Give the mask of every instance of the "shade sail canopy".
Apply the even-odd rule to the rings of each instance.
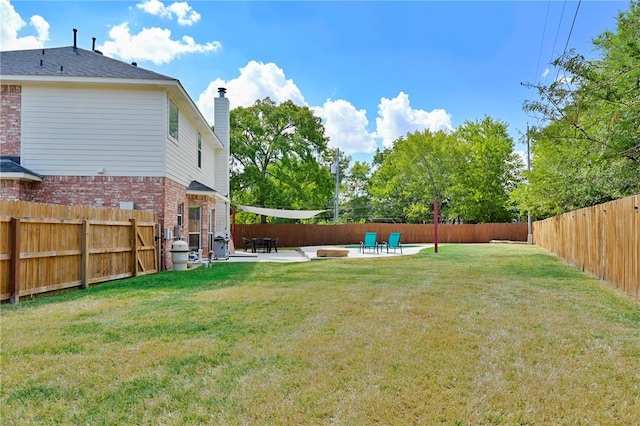
[[[267,216],[292,219],[308,219],[328,210],[297,210],[275,209],[255,207],[240,205],[235,204],[239,209],[246,212]]]

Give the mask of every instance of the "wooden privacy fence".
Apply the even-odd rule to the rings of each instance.
[[[613,283],[620,289],[635,297],[640,298],[640,217],[640,195],[638,195],[575,211],[534,223],[534,243],[554,253],[569,263],[599,278]]]
[[[157,214],[150,212],[93,208],[85,206],[68,206],[0,200],[0,300],[16,303],[20,297],[69,288],[85,288],[91,284],[128,277],[158,272],[159,258]]]
[[[362,241],[365,232],[378,232],[378,240],[387,240],[390,232],[402,232],[401,242],[405,244],[410,243],[429,243],[434,241],[434,224],[388,224],[368,223],[366,224],[309,225],[297,224],[237,224],[233,230],[233,236],[235,247],[244,247],[242,237],[251,238],[269,237],[279,238],[278,246],[294,247],[324,245],[335,245],[356,244]],[[494,240],[527,241],[527,223],[496,223],[494,224],[466,224],[460,225],[440,224],[438,228],[439,241],[443,243],[486,243]]]

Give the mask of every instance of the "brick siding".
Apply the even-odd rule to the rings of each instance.
[[[175,224],[175,212],[171,205],[165,202],[166,187],[172,187],[171,194],[181,195],[186,200],[184,187],[168,179],[160,177],[95,176],[45,176],[43,182],[33,184],[30,200],[39,202],[66,205],[83,205],[107,208],[120,208],[120,201],[132,201],[136,210],[156,211],[159,215],[159,221],[162,228],[166,227],[165,223]],[[160,269],[169,269],[173,267],[171,260],[171,240],[162,240],[161,249],[161,262]]]
[[[203,257],[208,257],[209,250],[213,250],[209,246],[209,211],[215,208],[215,200],[213,200],[209,197],[201,196],[189,196],[188,207],[201,207],[201,227],[200,231],[201,235],[201,247],[203,251]],[[211,232],[215,232],[215,209],[213,215],[212,226],[214,228]]]
[[[158,213],[162,238],[164,234],[164,228],[169,228],[173,234],[177,223],[178,204],[184,204],[183,220],[180,235],[188,242],[188,231],[189,207],[197,206],[202,208],[202,220],[201,227],[203,258],[209,255],[209,226],[208,215],[210,210],[215,208],[215,200],[202,196],[187,196],[185,187],[169,179],[160,177],[94,176],[45,176],[42,182],[33,183],[10,180],[0,181],[0,197],[4,198],[65,205],[83,205],[107,208],[120,208],[120,201],[132,201],[136,210],[152,211]],[[161,239],[161,270],[172,269],[171,248],[174,239],[167,240]]]
[[[21,91],[22,87],[19,85],[12,85],[2,84],[0,88],[0,155],[19,157],[21,154]]]
[[[163,240],[163,251],[165,254],[163,261],[167,269],[171,269],[173,266],[171,259],[171,246],[177,236],[174,232],[178,221],[177,216],[179,203],[184,205],[182,224],[179,235],[186,241],[188,241],[188,233],[189,207],[201,207],[202,216],[201,227],[201,247],[203,251],[203,258],[207,258],[210,250],[208,240],[209,227],[208,218],[209,210],[215,208],[215,201],[208,197],[200,196],[187,196],[185,187],[167,178],[164,190],[164,209],[162,227],[170,229],[174,235],[174,240]]]
[[[177,217],[178,213],[178,204],[184,204],[183,220],[183,224],[180,230],[180,235],[184,236],[187,229],[186,227],[188,220],[188,205],[185,187],[169,179],[165,179],[164,194],[164,203],[162,213],[163,220],[161,222],[163,228],[169,228],[173,234],[178,221]],[[172,269],[173,265],[170,252],[172,244],[174,240],[163,240],[163,256],[162,260],[165,269]],[[174,238],[177,236],[174,234]]]
[[[0,199],[30,201],[35,201],[33,194],[33,187],[34,183],[16,180],[0,180]]]
[[[42,183],[34,185],[34,198],[39,202],[68,205],[83,205],[106,208],[120,208],[120,201],[134,201],[135,209],[159,212],[163,212],[163,194],[164,178],[153,177],[101,176],[45,176]]]

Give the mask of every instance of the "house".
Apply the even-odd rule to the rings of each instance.
[[[175,238],[185,238],[192,250],[202,249],[205,256],[213,249],[214,238],[230,238],[229,197],[229,101],[222,87],[215,99],[214,131],[178,80],[102,55],[99,51],[79,49],[74,34],[74,46],[0,52],[0,198],[59,204],[147,210],[159,213],[162,260],[161,269],[171,269],[171,244]]]

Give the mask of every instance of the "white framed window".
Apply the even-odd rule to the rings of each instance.
[[[202,168],[202,139],[201,134],[199,131],[197,134],[197,164],[198,168]]]
[[[201,248],[201,236],[202,228],[201,211],[201,207],[189,207],[188,237],[189,243],[189,249],[197,251]]]
[[[169,98],[169,108],[168,133],[170,137],[177,141],[179,136],[179,110],[176,104]]]
[[[179,203],[177,207],[177,225],[181,227],[183,224],[184,205],[183,203]]]

